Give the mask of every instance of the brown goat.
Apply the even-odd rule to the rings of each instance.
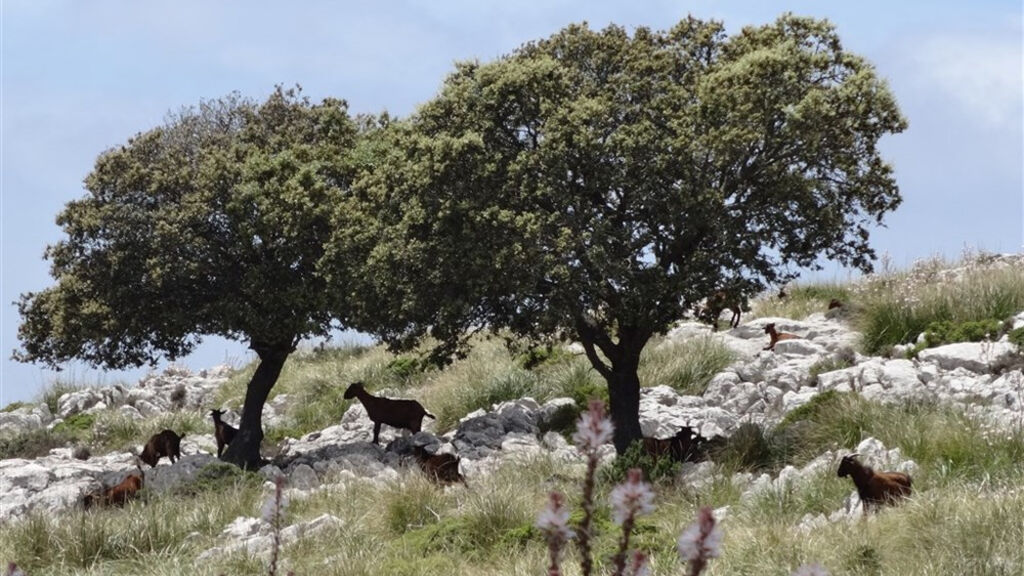
[[[704,307],[699,316],[702,321],[712,326],[713,331],[717,331],[719,317],[724,310],[730,310],[733,314],[729,324],[730,328],[738,327],[740,320],[742,311],[747,308],[745,297],[730,294],[725,291],[717,291],[706,299]]]
[[[774,351],[776,343],[783,340],[798,339],[802,337],[788,333],[780,333],[776,331],[775,323],[769,323],[764,328],[764,332],[770,336],[770,343],[763,349]]]
[[[180,446],[181,441],[185,436],[183,433],[180,437],[173,430],[166,429],[152,436],[146,444],[141,452],[140,459],[151,467],[155,467],[161,457],[165,456],[169,458],[172,464],[181,457]]]
[[[459,471],[460,458],[454,455],[446,453],[430,454],[423,446],[414,446],[413,454],[422,470],[428,478],[439,484],[445,485],[460,482],[468,487],[465,478]]]
[[[894,505],[901,499],[909,497],[912,492],[912,480],[909,475],[898,472],[876,472],[871,468],[860,463],[857,458],[860,454],[852,453],[842,458],[837,473],[838,477],[851,477],[854,483],[863,506],[865,512],[869,512],[873,507],[876,511],[881,505],[886,504]]]
[[[427,412],[423,406],[415,400],[393,399],[373,396],[367,392],[362,382],[355,382],[348,387],[343,396],[346,399],[358,398],[366,410],[368,416],[374,423],[373,444],[378,443],[380,429],[383,423],[393,427],[407,429],[414,433],[421,431],[423,417],[436,418],[435,416]]]
[[[83,508],[88,509],[93,506],[112,505],[123,506],[127,501],[136,497],[143,486],[143,476],[140,468],[139,474],[131,474],[127,476],[118,484],[109,488],[103,489],[95,493],[87,494],[83,499]]]
[[[662,439],[647,437],[642,438],[644,452],[652,457],[659,458],[667,456],[677,462],[695,461],[700,459],[704,451],[703,446],[705,439],[688,426],[683,426],[673,437]]]
[[[215,428],[215,436],[218,451],[216,455],[220,458],[226,445],[230,444],[236,435],[238,430],[232,426],[222,421],[221,416],[226,412],[215,409],[210,412]]]

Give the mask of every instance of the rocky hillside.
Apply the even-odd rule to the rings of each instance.
[[[714,341],[729,351],[733,360],[708,381],[699,394],[687,394],[652,381],[641,391],[640,420],[645,436],[667,439],[687,425],[707,439],[730,438],[746,426],[768,431],[790,422],[817,398],[847,393],[874,404],[901,406],[917,403],[945,407],[966,415],[988,434],[1005,435],[1024,429],[1024,353],[1005,334],[998,340],[956,343],[917,349],[911,344],[893,349],[887,357],[859,354],[862,337],[847,321],[848,314],[843,309],[814,313],[801,320],[764,315],[723,333],[694,322],[681,323],[656,344],[658,355],[670,357],[695,342]],[[13,447],[14,439],[85,426],[104,429],[35,458],[10,458],[0,461],[0,522],[15,523],[40,513],[53,517],[78,508],[84,495],[115,483],[137,467],[136,455],[147,435],[165,425],[186,427],[182,459],[172,465],[164,458],[156,468],[145,467],[146,489],[156,496],[177,494],[216,468],[216,445],[207,411],[221,406],[218,393],[233,375],[228,367],[217,367],[194,374],[175,368],[146,377],[135,386],[72,390],[58,397],[54,411],[45,403],[20,406],[0,414],[0,438]],[[407,437],[385,425],[378,445],[371,443],[373,425],[360,403],[350,404],[334,425],[296,437],[285,437],[268,450],[274,462],[261,470],[266,492],[272,492],[275,478],[284,477],[291,499],[302,499],[355,482],[386,486],[405,477],[412,445],[458,455],[469,486],[478,485],[506,464],[543,456],[564,466],[566,475],[579,474],[584,460],[565,437],[580,409],[575,399],[519,397],[464,414],[450,430],[440,430],[428,419],[423,432]],[[728,482],[739,493],[738,502],[748,502],[768,492],[789,489],[831,473],[841,455],[854,449],[875,468],[917,473],[920,467],[897,446],[885,446],[878,438],[866,437],[846,445],[837,445],[795,464],[731,472]],[[221,536],[199,555],[199,559],[240,551],[261,555],[268,549],[269,528],[256,517],[241,516],[223,526]],[[861,514],[852,484],[845,496],[820,513],[804,513],[797,528],[808,531]],[[722,469],[712,462],[686,463],[673,481],[694,491],[721,480]],[[264,408],[265,427],[287,426],[296,402],[307,401],[290,394],[279,394]],[[284,542],[338,527],[343,520],[329,513],[292,524]],[[91,440],[110,437],[118,425],[140,434],[117,446]],[[767,351],[766,324],[799,337],[778,342],[774,351]],[[1019,312],[1007,328],[1024,328],[1024,312]],[[409,396],[409,390],[384,391],[387,396]],[[603,459],[610,463],[615,452],[606,445]],[[237,426],[237,413],[229,411],[224,419]],[[570,356],[579,352],[571,344],[563,351]],[[718,516],[729,516],[727,505],[718,509]]]

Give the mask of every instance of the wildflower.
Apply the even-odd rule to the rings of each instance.
[[[597,449],[604,444],[612,437],[613,429],[612,423],[604,416],[603,403],[599,400],[591,400],[588,412],[584,413],[579,420],[577,430],[573,438],[579,449],[587,455],[587,466],[584,478],[582,507],[583,511],[583,517],[578,528],[578,537],[577,541],[581,554],[581,568],[583,576],[588,576],[592,573],[593,565],[591,554],[590,535],[593,512],[593,500],[594,478],[598,462]]]
[[[559,558],[561,549],[564,542],[573,536],[572,530],[568,527],[569,511],[564,505],[564,496],[557,492],[550,492],[548,505],[537,518],[536,527],[546,534],[548,544],[550,561],[548,576],[560,576]]]
[[[547,534],[549,540],[555,539],[562,542],[572,538],[573,534],[572,530],[568,526],[570,514],[568,508],[564,506],[565,497],[561,494],[557,492],[551,492],[549,496],[548,506],[539,514],[536,523],[536,527]]]
[[[290,502],[288,496],[281,493],[280,488],[277,488],[274,494],[270,495],[261,507],[261,518],[267,523],[273,525],[278,518],[283,515]]]
[[[626,573],[627,576],[650,576],[650,568],[647,555],[636,550],[632,555],[628,570]]]
[[[723,535],[713,516],[710,508],[705,507],[699,511],[697,521],[686,529],[679,538],[677,545],[680,556],[684,561],[690,563],[690,576],[696,576],[705,568],[708,559],[719,557],[721,550],[721,542]]]
[[[653,500],[654,494],[649,485],[642,481],[642,473],[640,469],[629,469],[626,482],[615,487],[611,492],[610,499],[613,510],[612,516],[615,523],[622,525],[626,519],[647,514],[654,510]]]
[[[581,415],[576,432],[573,436],[573,441],[581,451],[589,453],[595,451],[601,446],[610,441],[613,433],[613,426],[610,420],[605,417],[603,403],[599,400],[591,400],[589,404],[589,410]]]
[[[828,571],[821,565],[817,563],[812,564],[807,564],[800,566],[797,570],[793,572],[792,576],[830,576]]]

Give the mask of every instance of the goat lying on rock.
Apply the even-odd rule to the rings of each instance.
[[[85,495],[82,502],[85,509],[89,509],[93,506],[112,505],[123,506],[127,501],[136,497],[143,486],[143,476],[141,468],[138,473],[134,473],[127,476],[118,484],[109,488],[106,488],[94,493]]]
[[[373,396],[366,391],[363,382],[355,382],[348,387],[343,396],[346,399],[358,398],[366,410],[368,416],[374,423],[373,444],[378,443],[380,429],[383,423],[393,427],[407,429],[414,433],[421,431],[423,416],[433,419],[437,418],[426,411],[420,403],[414,400],[398,399],[391,399]]]
[[[764,332],[770,336],[770,343],[763,349],[766,350],[774,351],[775,345],[780,341],[794,339],[800,339],[800,336],[793,334],[776,332],[775,323],[767,323],[764,328]]]
[[[884,504],[895,504],[901,499],[909,497],[912,491],[912,480],[909,475],[898,472],[876,472],[871,468],[860,463],[857,459],[860,454],[852,453],[842,458],[837,473],[838,477],[851,477],[855,485],[865,512],[878,508]]]
[[[223,452],[225,446],[231,443],[238,431],[237,429],[221,420],[221,416],[226,412],[214,409],[209,413],[212,417],[215,428],[215,436],[218,451],[217,455],[219,459]]]
[[[459,471],[460,458],[454,455],[446,453],[430,454],[423,446],[414,446],[413,454],[423,472],[433,481],[443,485],[459,482],[467,486],[465,478]]]
[[[172,464],[181,456],[180,449],[180,442],[185,436],[183,433],[180,437],[173,430],[166,429],[152,436],[146,444],[140,455],[141,460],[152,467],[155,467],[161,457],[165,456],[169,458]]]

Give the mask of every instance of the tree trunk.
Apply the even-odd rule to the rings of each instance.
[[[612,370],[607,379],[610,402],[609,411],[614,427],[613,442],[618,454],[624,453],[632,442],[643,437],[639,420],[640,384],[637,370],[639,361],[613,364]]]
[[[251,347],[260,358],[260,363],[248,385],[238,432],[221,457],[223,461],[235,464],[244,469],[255,470],[263,464],[260,449],[263,437],[262,422],[262,413],[264,405],[279,376],[285,361],[294,348],[290,343],[286,345],[259,345],[254,343]]]

